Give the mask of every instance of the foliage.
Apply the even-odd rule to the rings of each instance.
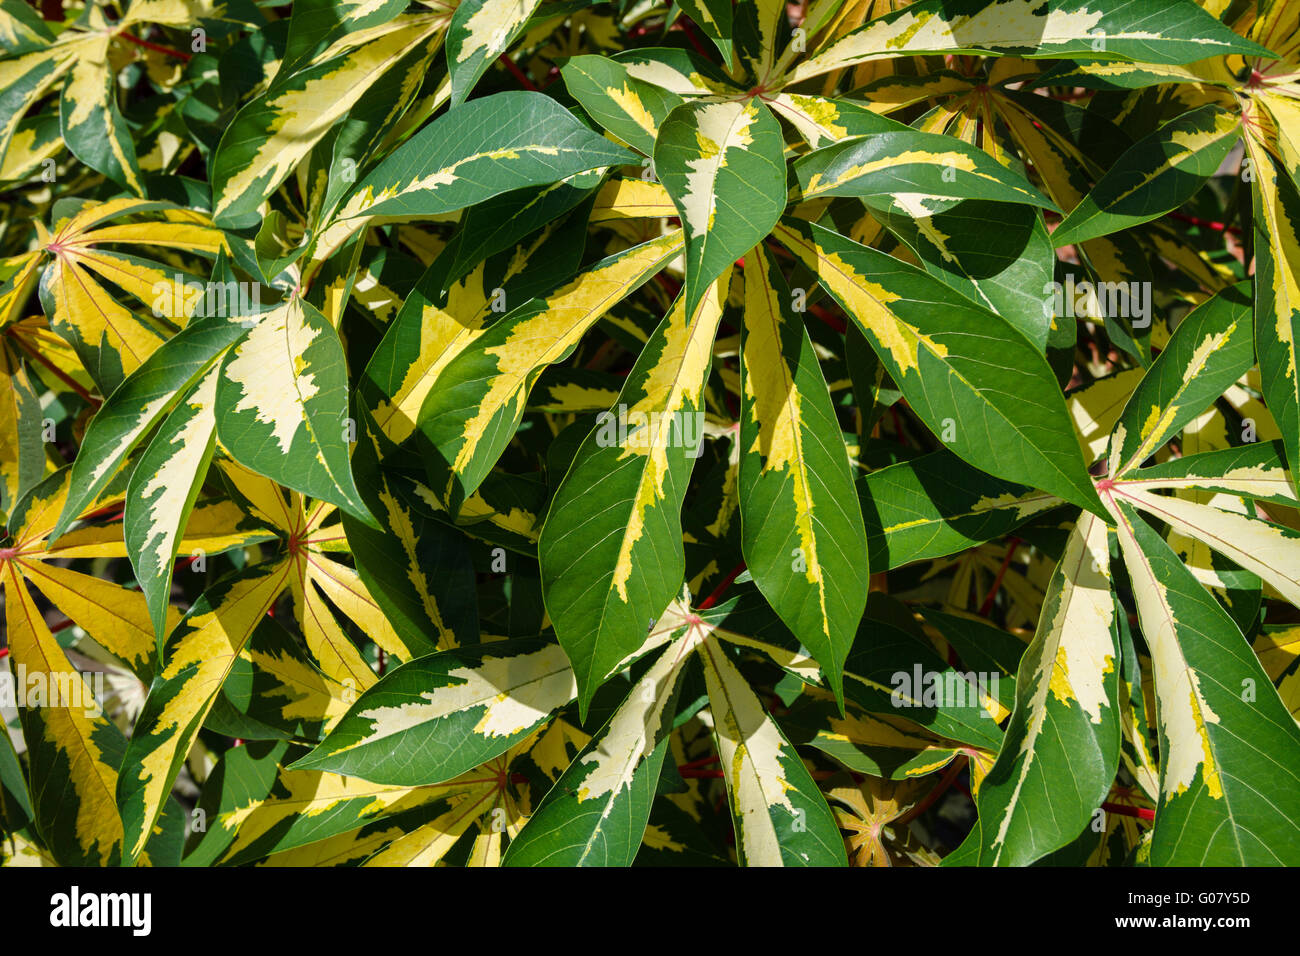
[[[41,14],[20,0],[0,0],[0,546],[11,732],[0,745],[0,859],[9,864],[548,865],[1199,865],[1300,863],[1300,375],[1300,34],[1287,0],[647,0],[301,0],[289,9],[247,0],[101,0]]]

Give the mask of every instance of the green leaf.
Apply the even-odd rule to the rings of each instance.
[[[535,92],[507,92],[476,99],[429,124],[395,150],[357,185],[335,215],[335,223],[324,232],[318,244],[318,256],[334,251],[371,218],[381,216],[429,218],[469,206],[508,191],[559,180],[587,170],[636,161],[635,155],[593,132],[551,98]]]
[[[1157,218],[1187,202],[1219,167],[1237,139],[1240,129],[1240,117],[1216,105],[1205,105],[1176,117],[1136,143],[1112,165],[1098,183],[1055,229],[1051,239],[1056,247],[1084,242]]]
[[[876,60],[926,53],[980,53],[1037,58],[1066,58],[1103,52],[1112,57],[1176,64],[1232,53],[1268,57],[1268,51],[1234,33],[1191,0],[1117,0],[1105,3],[1091,0],[922,0],[900,10],[888,13],[847,34],[792,71],[788,82],[796,83],[824,73]]]
[[[733,41],[732,37],[733,7],[731,0],[679,0],[678,6],[693,20],[718,49],[722,56],[724,63],[730,66],[733,62]]]
[[[334,503],[367,523],[373,521],[355,486],[349,463],[349,442],[356,440],[356,422],[348,417],[348,382],[346,362],[337,331],[314,306],[296,295],[257,319],[250,331],[226,354],[216,389],[217,433],[225,450],[239,463],[311,498]]]
[[[1055,204],[1017,174],[978,149],[949,136],[906,130],[856,137],[809,152],[792,163],[801,200],[833,196],[890,197],[896,210],[914,216],[927,216],[939,210],[925,204],[931,196],[946,199],[983,199],[1001,202],[1022,203],[1056,209]]]
[[[290,767],[295,771],[324,770],[375,783],[396,786],[417,786],[445,782],[501,754],[533,732],[558,709],[573,700],[577,691],[574,674],[561,647],[535,638],[446,651],[411,661],[388,673],[360,696],[321,744]]]
[[[1041,216],[1031,207],[983,200],[968,200],[946,211],[914,217],[899,214],[877,200],[868,203],[873,215],[898,236],[917,256],[924,269],[970,299],[1005,318],[1045,353],[1054,317],[1045,305],[1043,291],[1053,280],[1053,246]],[[996,230],[989,229],[989,222],[999,223]]]
[[[660,127],[654,154],[654,169],[678,209],[686,236],[686,311],[692,315],[708,288],[728,266],[768,235],[786,205],[786,175],[780,126],[764,104],[757,98],[746,101],[688,102],[674,109]]]
[[[252,632],[289,582],[289,563],[262,564],[226,577],[203,594],[172,632],[163,648],[161,672],[156,676],[137,722],[117,779],[117,799],[125,834],[123,861],[134,861],[141,853],[165,801],[206,716]]]
[[[1300,857],[1300,729],[1284,707],[1261,665],[1226,611],[1201,586],[1165,542],[1121,500],[1111,506],[1135,595],[1139,618],[1154,664],[1160,746],[1160,790],[1150,860],[1154,866],[1296,865]]]
[[[912,409],[949,448],[975,466],[991,474],[1041,489],[1094,511],[1102,509],[1068,421],[1064,400],[1046,358],[1007,321],[956,294],[940,281],[892,257],[860,245],[819,226],[786,219],[775,236],[812,270],[847,313],[860,325]]]
[[[60,102],[60,121],[61,135],[70,152],[82,162],[143,197],[144,190],[134,144],[128,127],[117,106],[117,81],[109,63],[111,35],[106,33],[102,38],[79,44],[76,60],[68,77]]]
[[[265,93],[243,106],[226,129],[211,161],[214,220],[224,228],[240,229],[255,225],[262,219],[258,209],[337,122],[341,121],[374,83],[412,50],[439,44],[446,18],[433,15],[402,17],[368,33],[368,42],[286,76],[282,71]]]
[[[159,643],[165,635],[174,563],[184,529],[205,478],[214,447],[215,425],[215,398],[219,371],[213,367],[168,416],[133,471],[128,485],[123,524],[126,546],[149,610]]]
[[[1294,181],[1279,169],[1273,158],[1251,135],[1244,137],[1255,174],[1253,197],[1254,248],[1256,257],[1254,333],[1264,399],[1279,428],[1294,479],[1300,469],[1300,369],[1297,344],[1300,340],[1300,193]]]
[[[1089,823],[1114,782],[1119,755],[1118,653],[1115,632],[1116,601],[1111,592],[1106,525],[1094,515],[1084,515],[1070,537],[1064,554],[1048,586],[1036,634],[1022,660],[1016,682],[1016,703],[998,759],[981,784],[977,802],[979,820],[969,839],[981,865],[1024,866],[1071,842]]]
[[[673,109],[682,104],[683,99],[671,91],[639,80],[632,76],[628,66],[603,56],[574,56],[562,67],[561,74],[570,93],[590,116],[611,133],[648,156],[652,156],[659,130]]]
[[[653,334],[627,378],[618,401],[583,442],[553,499],[538,545],[545,602],[558,637],[575,668],[583,714],[597,688],[643,644],[651,624],[680,591],[686,566],[682,548],[681,506],[703,438],[703,392],[728,281],[729,269],[690,316],[681,295]],[[600,501],[603,507],[593,512],[592,501]]]
[[[529,19],[541,0],[463,0],[455,8],[447,34],[446,51],[451,77],[451,99],[453,108],[463,103],[476,82],[497,57],[508,49],[528,24]]]
[[[1006,535],[1036,515],[1063,504],[1058,497],[984,474],[944,449],[917,458],[878,469],[858,479],[857,486],[867,532],[871,566],[878,571],[951,554]]]
[[[759,246],[745,258],[746,299],[741,348],[742,368],[739,491],[742,553],[760,591],[804,645],[821,664],[838,699],[843,696],[841,671],[866,604],[869,577],[867,540],[854,489],[849,460],[829,392],[810,339],[792,305],[792,295],[769,252]]]
[[[1165,348],[1130,396],[1112,436],[1109,457],[1111,477],[1120,477],[1132,472],[1218,398],[1230,386],[1249,370],[1254,360],[1251,301],[1246,283],[1225,289],[1184,317]]]

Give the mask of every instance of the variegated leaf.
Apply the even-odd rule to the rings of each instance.
[[[761,593],[820,664],[838,698],[842,693],[841,671],[866,603],[869,573],[866,536],[840,427],[810,338],[793,306],[792,294],[769,252],[758,246],[745,257],[746,300],[741,350],[742,366],[739,491],[742,553]]]
[[[350,443],[356,440],[356,423],[348,415],[348,381],[344,353],[336,330],[315,307],[296,295],[260,317],[244,337],[225,356],[216,387],[216,428],[223,446],[238,462],[310,497],[338,505],[365,521],[373,520],[355,488],[349,461]]]
[[[573,672],[561,646],[533,639],[489,644],[477,649],[454,649],[412,661],[393,670],[357,699],[349,711],[315,750],[292,765],[294,771],[329,771],[362,781],[393,786],[415,786],[445,782],[500,754],[528,736],[556,710],[574,699],[577,689]]]
[[[1016,682],[1016,705],[998,759],[983,781],[978,800],[979,821],[970,837],[980,865],[1026,865],[1069,843],[1084,829],[1112,786],[1118,763],[1120,734],[1118,664],[1115,624],[1117,603],[1111,592],[1107,528],[1100,518],[1085,514],[1073,531],[1048,588],[1035,638],[1022,659]],[[1068,777],[1073,787],[1061,784]]]
[[[692,315],[709,287],[728,266],[766,236],[778,220],[785,205],[786,176],[780,125],[759,98],[746,101],[688,102],[676,107],[661,125],[654,147],[654,170],[677,206],[686,236],[686,310]]]
[[[557,636],[573,664],[583,713],[598,687],[641,646],[651,625],[681,588],[685,565],[681,542],[681,508],[693,466],[703,440],[703,392],[727,283],[724,273],[693,314],[686,313],[684,296],[678,298],[629,373],[618,401],[582,443],[551,504],[538,546],[543,592]],[[593,514],[592,500],[600,500],[604,506]]]
[[[996,476],[1028,484],[1095,511],[1101,508],[1074,438],[1061,425],[1067,414],[1056,380],[1041,353],[1009,322],[961,297],[938,280],[891,257],[858,244],[822,227],[787,219],[776,231],[776,237],[816,274],[823,285],[860,326],[915,412],[945,444],[972,464]],[[944,302],[942,314],[934,309],[934,302]]]

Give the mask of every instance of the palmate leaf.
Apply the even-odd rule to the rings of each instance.
[[[139,593],[48,561],[47,535],[67,494],[70,469],[63,469],[33,488],[13,512],[13,554],[0,561],[0,586],[4,587],[9,658],[22,691],[20,713],[28,751],[35,824],[51,854],[62,865],[117,865],[123,856],[123,830],[115,805],[114,790],[127,741],[51,632],[27,585],[33,585],[53,604],[84,628],[97,643],[147,681],[154,667],[154,650],[147,610]]]
[[[758,246],[745,259],[746,300],[741,350],[742,372],[739,491],[742,553],[760,591],[823,668],[837,697],[842,695],[841,671],[866,602],[869,573],[866,537],[845,449],[831,399],[806,330],[791,306],[792,295],[769,253]]]
[[[50,694],[67,695],[58,700],[45,698],[36,706],[23,706],[20,713],[28,748],[35,823],[51,853],[64,866],[114,866],[120,861],[123,831],[114,800],[117,772],[126,745],[123,735],[102,710],[88,684],[70,663],[48,628],[13,564],[6,561],[3,569],[7,635],[12,666],[27,680],[40,679]]]
[[[285,740],[317,742],[344,713],[357,694],[356,686],[344,685],[325,674],[303,652],[294,636],[269,615],[259,623],[232,670],[205,721],[207,729],[245,740]]]
[[[1300,729],[1282,704],[1271,682],[1227,612],[1206,592],[1168,546],[1125,502],[1115,501],[1111,507],[1154,665],[1160,742],[1160,795],[1151,850],[1152,865],[1273,865],[1295,863],[1300,814],[1300,782],[1295,769],[1300,753]]]
[[[434,787],[386,787],[355,778],[311,771],[282,770],[271,788],[216,815],[210,830],[230,841],[219,859],[220,865],[242,865],[274,853],[280,853],[324,841],[341,834],[352,833],[381,820],[394,822],[396,831],[389,834],[391,840],[403,832],[402,822],[419,824],[429,817],[418,810],[437,811],[449,797],[465,792],[471,786],[454,782]]]
[[[971,52],[1030,57],[1065,58],[1076,55],[1087,56],[1102,48],[1108,56],[1175,64],[1231,53],[1268,57],[1267,50],[1239,36],[1189,0],[1125,0],[1103,4],[1093,0],[921,0],[902,10],[886,14],[849,33],[794,69],[788,78],[792,83],[857,64],[909,54]]]
[[[1084,515],[1071,535],[1047,592],[1037,632],[1021,663],[1017,679],[1016,707],[998,758],[982,784],[977,805],[980,820],[968,839],[978,865],[1025,865],[1067,844],[1084,829],[1114,782],[1119,752],[1119,670],[1115,626],[1116,602],[1111,590],[1106,525],[1094,515]],[[1061,779],[1069,778],[1074,786],[1066,788]]]
[[[1181,534],[1200,540],[1242,568],[1258,575],[1292,603],[1300,603],[1300,532],[1241,514],[1176,497],[1152,494],[1120,483],[1113,488],[1114,493],[1131,505],[1167,523]]]
[[[445,782],[502,753],[525,738],[561,707],[574,700],[577,690],[573,672],[561,647],[536,638],[447,651],[412,661],[392,671],[361,696],[320,745],[291,766],[296,771],[327,771],[374,783],[395,786],[415,786]]]
[[[115,64],[127,43],[121,36],[151,24],[188,27],[214,11],[206,2],[135,3],[115,22],[109,23],[100,7],[88,7],[84,17],[72,22],[55,37],[45,25],[13,13],[24,6],[16,3],[1,15],[12,37],[3,47],[5,55],[0,61],[0,100],[6,116],[0,128],[0,159],[7,160],[14,134],[26,111],[64,79],[59,101],[60,136],[77,159],[140,196],[145,194],[132,134],[118,108]]]
[[[654,170],[676,204],[686,236],[685,308],[692,315],[709,287],[730,264],[770,233],[785,206],[786,173],[783,158],[783,143],[779,123],[760,99],[746,101],[688,102],[676,107],[664,121],[655,140]]]
[[[180,270],[118,251],[115,246],[152,247],[151,254],[161,256],[173,248],[207,256],[218,252],[224,241],[204,215],[160,202],[118,198],[104,203],[88,203],[69,217],[56,216],[48,237],[42,236],[44,254],[51,257],[41,276],[40,293],[53,329],[71,344],[101,391],[108,394],[161,346],[173,326],[183,326],[204,298],[177,286],[191,278]],[[127,307],[104,286],[107,281],[143,304],[143,309]],[[163,221],[109,222],[115,219],[146,214]],[[141,315],[145,309],[152,313],[147,319]]]
[[[1066,418],[1064,401],[1046,360],[1023,335],[1005,320],[951,291],[945,284],[908,265],[816,225],[786,219],[774,235],[814,272],[827,290],[858,323],[915,412],[949,448],[986,472],[1044,490],[1095,512],[1101,509],[1075,440],[1063,423]],[[941,316],[932,308],[935,301],[945,303]]]
[[[71,469],[64,467],[34,487],[11,515],[14,543],[12,561],[22,576],[70,619],[78,622],[88,635],[141,680],[150,681],[156,667],[157,658],[148,605],[140,593],[117,584],[64,566],[64,559],[71,557],[102,557],[125,556],[121,522],[86,527],[63,538],[57,547],[51,544],[50,531],[71,489]],[[121,504],[121,492],[87,504],[85,511],[90,512],[97,505]],[[174,609],[168,609],[165,626],[174,625],[180,617]]]
[[[1271,441],[1174,458],[1162,463],[1150,465],[1117,482],[1121,487],[1145,491],[1161,489],[1182,490],[1193,488],[1263,500],[1293,506],[1297,499],[1287,471],[1283,444],[1279,441]]]
[[[543,593],[557,636],[573,664],[583,714],[597,688],[643,644],[647,630],[681,588],[685,565],[681,541],[681,506],[703,435],[701,395],[709,372],[712,346],[728,284],[729,269],[712,287],[693,315],[686,312],[684,295],[677,300],[630,371],[615,407],[582,443],[552,502],[538,545]],[[592,502],[598,500],[603,506],[593,513]]]
[[[329,608],[335,608],[380,648],[405,659],[412,657],[411,646],[421,646],[413,635],[409,642],[398,635],[355,570],[330,557],[330,552],[347,550],[343,524],[328,522],[338,514],[334,506],[322,501],[305,501],[299,494],[291,494],[287,503],[280,487],[274,482],[224,459],[219,466],[235,492],[284,541],[290,572],[288,584],[294,600],[295,616],[306,645],[320,668],[353,694],[373,683],[375,678]]]

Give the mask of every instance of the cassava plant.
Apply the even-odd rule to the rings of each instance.
[[[85,0],[56,4],[0,0],[0,568],[8,671],[0,684],[0,858],[6,865],[1247,865],[1300,863],[1300,373],[1300,25],[1290,0],[392,0]]]

